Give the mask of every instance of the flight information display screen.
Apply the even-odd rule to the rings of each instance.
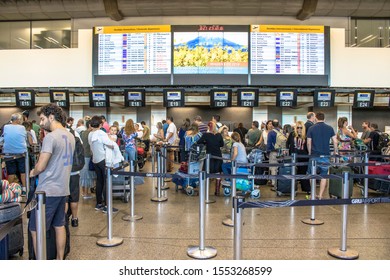
[[[328,28],[323,26],[267,25],[251,25],[250,40],[250,73],[255,76],[253,80],[254,84],[277,85],[281,83],[288,85],[328,85],[329,63],[329,36]]]
[[[171,68],[171,55],[172,51],[171,42],[171,29],[170,25],[151,25],[149,26],[117,26],[95,27],[94,32],[94,85],[123,85],[129,82],[129,76],[135,79],[130,84],[168,84],[170,80]],[[167,75],[166,79],[162,83],[160,75]]]

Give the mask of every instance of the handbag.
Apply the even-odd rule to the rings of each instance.
[[[92,162],[92,158],[91,156],[88,166],[88,170],[91,171],[95,171],[95,167],[93,161]]]

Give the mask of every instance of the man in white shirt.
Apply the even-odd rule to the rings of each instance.
[[[167,130],[166,139],[164,139],[164,142],[168,142],[169,145],[174,145],[176,138],[178,137],[177,133],[177,129],[174,123],[173,122],[173,117],[168,117],[166,121],[167,121],[168,125],[169,125]],[[168,149],[167,170],[167,172],[171,172],[173,171],[174,153],[172,149]]]

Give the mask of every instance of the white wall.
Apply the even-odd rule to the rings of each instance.
[[[66,49],[44,49],[22,50],[0,50],[0,88],[25,87],[92,87],[92,30],[79,30],[78,39],[79,43],[78,48]],[[390,69],[390,48],[345,48],[345,33],[344,29],[331,29],[331,87],[372,87],[385,88],[390,87],[390,81],[389,77]]]
[[[331,29],[331,87],[390,87],[390,48],[346,48],[344,39],[345,29]]]
[[[78,48],[64,49],[39,49],[17,50],[0,50],[0,88],[25,87],[90,87],[92,84],[92,30],[79,30]]]

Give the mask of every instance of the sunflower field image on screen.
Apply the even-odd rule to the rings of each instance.
[[[174,32],[174,74],[248,74],[248,33],[244,32]]]

